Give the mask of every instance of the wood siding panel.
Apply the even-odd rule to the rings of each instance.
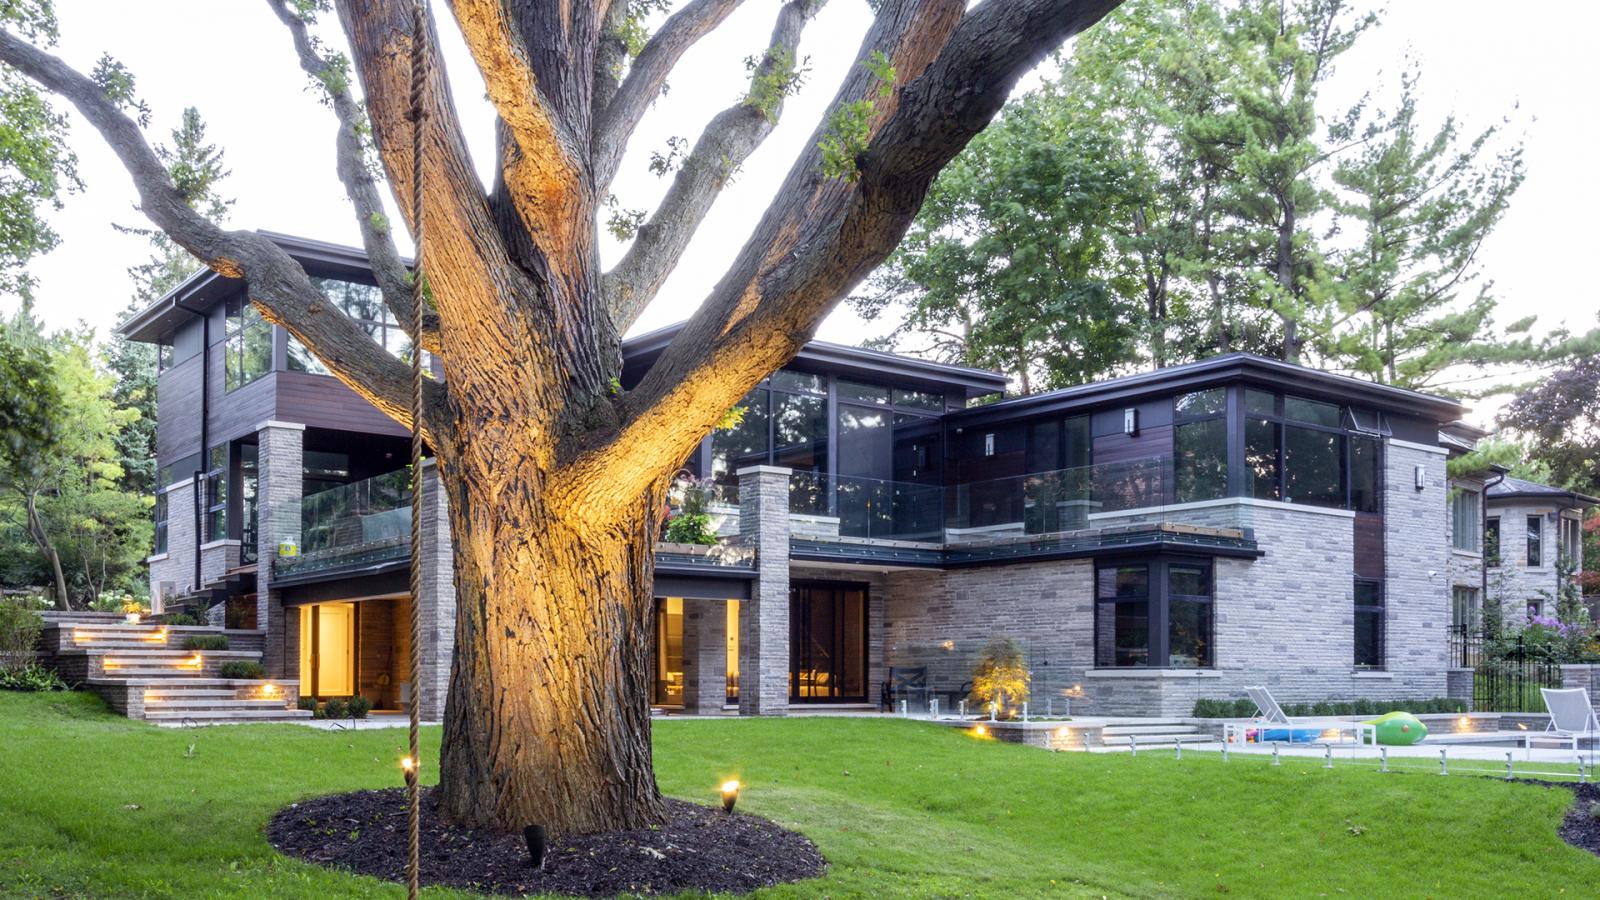
[[[1355,516],[1353,528],[1354,572],[1355,577],[1383,580],[1385,574],[1384,557],[1385,553],[1384,520],[1382,513],[1359,513]]]
[[[1137,436],[1130,437],[1121,433],[1101,435],[1094,437],[1093,460],[1094,465],[1123,462],[1157,456],[1169,456],[1173,451],[1173,429],[1171,425],[1157,425],[1142,428]]]
[[[286,371],[275,374],[276,394],[273,418],[284,421],[303,423],[309,427],[333,429],[394,436],[408,436],[409,431],[384,414],[355,392],[333,377]]]
[[[200,451],[199,420],[201,409],[201,365],[199,356],[195,356],[166,370],[159,375],[157,389],[157,421],[156,448],[158,465],[165,465],[183,457]]]

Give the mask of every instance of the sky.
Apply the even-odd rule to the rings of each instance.
[[[1332,110],[1370,93],[1379,104],[1398,91],[1398,74],[1407,59],[1421,66],[1421,115],[1430,124],[1453,112],[1467,133],[1507,120],[1507,134],[1523,140],[1528,177],[1504,221],[1480,252],[1482,267],[1501,302],[1501,323],[1536,314],[1535,334],[1561,326],[1583,331],[1595,325],[1600,299],[1588,278],[1572,275],[1593,255],[1590,219],[1600,202],[1592,155],[1600,140],[1594,92],[1600,84],[1600,59],[1591,42],[1600,28],[1600,4],[1567,0],[1532,0],[1513,9],[1489,0],[1395,0],[1382,10],[1384,23],[1342,58],[1325,91]],[[175,0],[140,3],[58,0],[61,40],[55,51],[83,71],[107,51],[130,68],[153,115],[147,135],[164,142],[186,106],[198,106],[231,171],[221,190],[236,199],[229,225],[279,231],[353,245],[359,240],[355,218],[333,171],[334,122],[297,67],[288,34],[262,1]],[[632,330],[638,334],[689,316],[731,261],[816,125],[857,51],[870,16],[865,0],[834,0],[808,27],[799,52],[810,68],[804,89],[789,101],[778,127],[723,193],[656,301]],[[39,313],[52,328],[86,323],[108,334],[132,294],[125,270],[149,255],[144,239],[115,230],[114,224],[143,225],[130,179],[92,129],[74,114],[72,138],[86,187],[50,217],[62,244],[34,263]],[[709,117],[740,98],[747,80],[743,60],[766,45],[776,2],[749,2],[688,54],[634,137],[614,190],[623,208],[650,208],[667,185],[646,170],[650,152],[664,150],[670,137],[695,138]],[[442,5],[437,4],[454,92],[481,176],[489,177],[494,119],[477,73]],[[819,338],[854,344],[888,330],[884,323],[866,323],[842,306],[819,329]],[[1480,402],[1470,419],[1485,425],[1502,401]],[[603,262],[619,259],[621,247],[603,234]],[[331,16],[320,31],[332,42],[343,45]],[[1036,72],[1018,90],[1039,82]]]

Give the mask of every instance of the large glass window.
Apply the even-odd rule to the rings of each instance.
[[[1318,506],[1342,507],[1345,503],[1343,472],[1343,436],[1337,433],[1285,424],[1284,431],[1284,469],[1285,499],[1291,502]]]
[[[1291,396],[1284,398],[1284,417],[1290,420],[1309,423],[1331,428],[1341,427],[1340,406]]]
[[[664,706],[682,706],[684,702],[684,683],[683,598],[656,598],[655,609],[656,662],[652,703]]]
[[[287,339],[287,366],[288,370],[302,373],[324,375],[330,374],[325,365],[314,355],[294,335],[289,335]]]
[[[272,369],[272,327],[247,300],[237,298],[228,302],[224,360],[224,391],[231,391],[257,380]]]
[[[228,467],[228,446],[219,445],[210,449],[206,479],[207,527],[207,540],[212,541],[228,538],[227,521],[229,476]]]
[[[1249,496],[1258,499],[1281,500],[1281,425],[1273,421],[1251,417],[1245,423],[1245,467],[1249,482]]]
[[[1354,665],[1359,668],[1382,668],[1384,664],[1384,608],[1381,582],[1357,579],[1354,586]]]
[[[159,489],[155,497],[154,515],[155,547],[155,553],[159,555],[168,552],[169,501],[168,492]]]
[[[1164,666],[1178,669],[1214,666],[1214,598],[1211,566],[1203,561],[1157,559],[1152,561],[1100,565],[1096,571],[1095,664],[1100,667]]]
[[[1175,429],[1174,440],[1176,463],[1176,499],[1179,503],[1221,498],[1228,494],[1228,477],[1226,420],[1222,417],[1178,424]]]
[[[1534,515],[1526,517],[1526,558],[1528,567],[1541,567],[1543,563],[1542,541],[1543,535],[1543,516]]]
[[[866,698],[867,644],[867,592],[864,586],[816,583],[796,585],[790,589],[790,651],[791,659],[790,702],[864,702]]]
[[[1168,565],[1168,642],[1167,665],[1176,668],[1210,667],[1212,663],[1212,594],[1209,568],[1199,565],[1175,565]]]
[[[731,427],[715,430],[711,436],[711,480],[720,485],[737,486],[737,470],[753,465],[765,464],[768,460],[769,434],[768,392],[764,387],[752,391],[737,405],[741,418]]]
[[[1474,490],[1456,489],[1450,498],[1452,548],[1476,553],[1480,548],[1480,493]]]
[[[791,480],[791,511],[818,514],[828,514],[827,486],[824,477],[828,471],[828,439],[827,402],[824,396],[791,393],[773,390],[771,396],[773,465],[791,468],[799,477]]]

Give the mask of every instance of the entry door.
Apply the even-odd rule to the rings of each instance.
[[[790,631],[791,665],[791,703],[865,702],[866,698],[867,603],[865,587],[860,585],[819,583],[798,585],[791,589]]]
[[[354,603],[328,603],[301,607],[301,691],[309,696],[349,696],[354,694],[356,614]]]

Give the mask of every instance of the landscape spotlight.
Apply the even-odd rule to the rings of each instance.
[[[721,787],[721,798],[724,811],[729,814],[733,812],[741,787],[739,780],[730,780],[723,783]]]
[[[408,775],[414,774],[415,769],[415,760],[409,756],[405,756],[400,762],[402,770]]]

